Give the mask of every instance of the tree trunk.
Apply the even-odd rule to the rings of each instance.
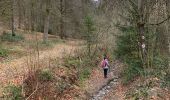
[[[60,22],[60,38],[63,39],[64,37],[63,24],[63,19],[61,15]]]
[[[170,55],[170,19],[168,22],[168,40],[169,46],[168,44],[169,52],[168,52]],[[170,16],[170,0],[166,0],[167,6],[166,4],[167,8],[167,16]]]
[[[64,29],[63,31],[64,25],[63,17],[64,13],[63,4],[63,0],[60,0],[60,15],[61,13],[60,18],[60,37],[61,39],[65,38]]]
[[[12,0],[12,6],[11,11],[12,9],[11,14],[11,24],[12,36],[15,36],[15,32],[14,19],[14,12],[15,14],[14,10],[14,6],[15,0]]]
[[[138,0],[138,6],[139,16],[137,24],[138,31],[139,35],[139,39],[140,45],[139,44],[141,51],[140,49],[141,52],[143,64],[143,67],[146,67],[147,61],[147,53],[146,49],[145,36],[145,29],[144,14],[144,0]]]
[[[22,1],[18,0],[18,28],[21,29],[21,25],[22,15],[21,11],[22,13],[21,6],[21,2]]]
[[[34,20],[35,22],[34,17],[35,17],[34,14],[34,2],[31,2],[31,9],[29,10],[31,10],[30,14],[31,12],[30,19],[30,25],[31,31],[34,31],[34,24],[35,24]]]
[[[47,15],[45,20],[44,29],[43,41],[46,42],[48,39],[48,33],[49,29],[50,15],[50,11],[51,10],[47,9]]]

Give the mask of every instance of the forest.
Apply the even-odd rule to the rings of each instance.
[[[0,100],[170,100],[170,0],[0,0]]]

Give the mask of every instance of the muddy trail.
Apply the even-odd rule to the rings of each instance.
[[[116,77],[111,80],[105,85],[95,94],[92,96],[90,100],[103,100],[107,93],[108,94],[109,93],[111,89],[115,88],[115,85],[116,87],[119,83],[118,82],[118,78]]]
[[[95,85],[95,80],[92,81],[94,82],[93,86],[94,87],[97,89],[94,91],[92,92],[94,93],[90,93],[90,97],[89,100],[110,100],[112,99],[108,96],[110,96],[109,94],[114,94],[111,92],[115,91],[114,95],[111,96],[112,98],[113,96],[112,100],[123,100],[124,98],[124,90],[120,90],[119,88],[121,87],[121,81],[120,77],[121,79],[120,74],[121,70],[120,70],[122,66],[122,63],[118,61],[115,61],[112,65],[110,69],[108,79],[104,79],[103,77],[100,77],[100,81],[101,81],[103,82],[99,82],[102,84],[98,84]],[[94,86],[96,86],[98,85],[100,85],[97,88]]]

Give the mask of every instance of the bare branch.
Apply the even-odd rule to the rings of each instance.
[[[169,18],[167,18],[162,21],[158,23],[152,24],[148,24],[151,25],[157,25],[157,26],[162,24],[170,19],[170,16],[167,17]]]

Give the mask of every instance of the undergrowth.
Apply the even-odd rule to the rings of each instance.
[[[79,58],[73,57],[67,57],[69,58],[65,58],[65,62],[64,63],[65,67],[67,67],[71,69],[74,69],[78,71],[78,77],[80,81],[84,81],[85,79],[89,78],[89,76],[91,73],[91,71],[93,67],[89,65],[90,64],[85,61],[87,60],[80,60]],[[86,59],[88,58],[84,58],[82,59]]]
[[[63,40],[58,39],[54,40],[49,40],[45,42],[41,41],[28,41],[29,46],[33,48],[37,48],[37,45],[39,49],[50,48],[51,48],[55,45],[60,43],[64,43],[66,41]]]
[[[40,81],[52,81],[53,79],[53,74],[50,70],[46,69],[42,70],[39,72],[39,73],[38,77]]]
[[[21,86],[10,85],[6,87],[5,86],[4,93],[7,95],[4,95],[4,98],[8,100],[23,100],[22,91],[22,90]]]
[[[9,50],[8,49],[4,49],[0,44],[0,57],[7,57],[9,52]]]
[[[68,67],[68,68],[73,70],[73,69],[77,71],[78,73],[78,77],[80,84],[84,84],[82,83],[89,78],[93,69],[96,67],[98,67],[98,65],[100,61],[99,61],[100,59],[98,58],[101,52],[100,53],[97,48],[97,51],[96,49],[92,50],[94,49],[91,50],[92,53],[95,52],[93,56],[89,57],[88,52],[88,50],[86,53],[86,49],[82,49],[78,51],[75,56],[71,57],[66,57],[64,61],[64,66]]]
[[[153,47],[153,43],[157,43],[156,42],[155,34],[153,33],[146,32],[147,51],[147,59],[148,63],[147,67],[145,67],[142,65],[142,61],[140,56],[141,54],[140,53],[138,41],[138,36],[137,32],[134,27],[119,27],[121,26],[117,27],[120,29],[122,33],[117,38],[117,49],[115,50],[115,54],[118,60],[119,59],[125,64],[124,69],[124,70],[122,73],[123,78],[123,83],[126,84],[130,83],[131,82],[139,77],[143,80],[142,83],[136,83],[139,84],[147,83],[146,84],[139,88],[135,87],[133,93],[130,95],[135,99],[146,98],[150,95],[149,91],[153,88],[150,84],[151,83],[155,84],[156,87],[161,87],[159,86],[166,87],[166,88],[170,86],[170,77],[168,73],[169,73],[169,63],[168,57],[164,55],[158,50],[157,49],[153,50],[154,46]],[[154,78],[158,80],[159,81],[153,81]],[[147,80],[151,80],[150,81],[146,83],[146,79]]]
[[[3,32],[3,33],[0,37],[2,41],[14,42],[18,42],[24,40],[24,36],[21,34],[17,34],[14,36],[13,37],[11,33]]]
[[[121,35],[116,38],[118,38],[117,41],[117,49],[115,50],[115,54],[117,58],[118,59],[122,60],[126,65],[126,68],[125,66],[124,71],[122,75],[123,75],[123,83],[128,83],[128,82],[133,80],[136,76],[138,76],[142,74],[144,70],[143,70],[141,61],[139,57],[138,51],[137,36],[135,29],[132,27],[119,27],[122,32],[122,34]]]

